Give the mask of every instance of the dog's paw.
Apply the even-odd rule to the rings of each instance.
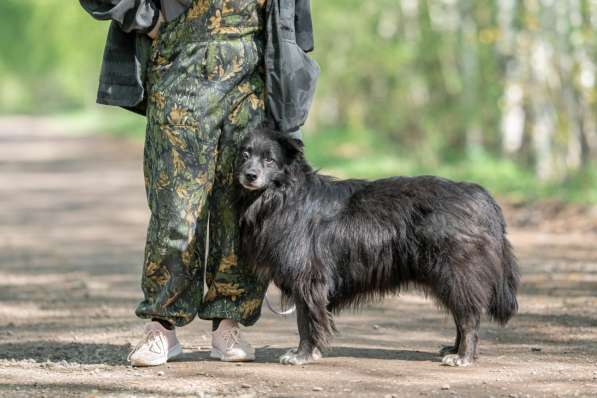
[[[471,366],[473,362],[471,361],[473,360],[463,357],[458,356],[460,355],[454,354],[448,354],[443,357],[442,361],[442,365],[449,366],[460,367],[464,367]]]
[[[319,360],[321,357],[321,352],[316,348],[310,353],[299,352],[298,349],[292,349],[288,351],[283,355],[279,359],[281,364],[290,365],[302,365]]]
[[[445,356],[449,354],[457,354],[458,352],[458,347],[452,346],[444,346],[439,352],[440,356]]]

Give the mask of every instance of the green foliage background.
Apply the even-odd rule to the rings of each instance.
[[[510,78],[507,72],[508,62],[517,57],[531,59],[533,55],[504,50],[508,33],[532,41],[544,40],[574,64],[577,53],[560,43],[581,43],[576,46],[597,57],[594,29],[590,24],[597,16],[584,0],[578,0],[582,21],[554,33],[550,14],[536,1],[516,1],[509,33],[499,23],[504,12],[498,0],[479,1],[415,0],[316,0],[312,2],[317,50],[312,54],[322,67],[322,75],[314,108],[305,132],[308,155],[317,166],[343,176],[376,177],[386,175],[427,173],[477,181],[498,192],[525,199],[548,196],[580,201],[597,202],[594,142],[588,142],[580,165],[571,168],[565,159],[573,140],[570,117],[557,91],[567,89],[564,85],[551,90],[547,100],[557,114],[546,155],[533,148],[536,117],[532,112],[536,95],[525,94],[523,106],[527,115],[521,147],[512,153],[504,153],[500,127],[504,113],[504,92]],[[108,23],[96,21],[86,14],[76,1],[54,0],[1,0],[0,5],[0,98],[0,114],[60,115],[65,124],[75,123],[79,130],[106,131],[136,135],[143,135],[143,119],[125,111],[95,106],[95,94],[101,59]],[[585,121],[593,116],[597,96],[593,87],[586,93],[571,83],[572,91],[584,100]],[[543,155],[551,166],[549,175],[540,176],[538,164]],[[573,67],[570,82],[580,72]],[[513,76],[526,84],[526,76]],[[535,93],[535,86],[528,86],[528,93]]]
[[[0,4],[0,46],[0,110],[4,113],[47,113],[91,106],[96,86],[104,40],[107,30],[107,24],[93,21],[81,8],[77,1],[51,0],[3,0]]]

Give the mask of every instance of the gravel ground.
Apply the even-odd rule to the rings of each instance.
[[[523,277],[519,315],[504,329],[484,320],[481,335],[481,358],[473,368],[459,369],[441,367],[437,349],[454,339],[452,321],[421,295],[405,294],[355,313],[345,313],[336,320],[341,333],[320,362],[298,368],[279,365],[276,357],[298,342],[294,317],[278,318],[267,312],[256,326],[243,331],[258,350],[256,363],[230,364],[208,360],[210,324],[199,320],[178,331],[184,346],[184,356],[164,367],[137,370],[126,365],[126,354],[142,333],[143,323],[132,314],[141,294],[139,283],[145,230],[148,219],[142,180],[140,143],[103,136],[75,136],[61,134],[60,129],[39,119],[11,118],[0,121],[0,397],[229,397],[339,397],[356,396],[385,397],[592,397],[597,396],[597,209],[592,207],[505,205],[511,224],[511,238],[521,262]]]

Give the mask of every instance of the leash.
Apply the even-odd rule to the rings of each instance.
[[[271,312],[279,316],[286,316],[291,314],[295,312],[296,308],[296,305],[294,305],[290,308],[284,311],[278,311],[273,307],[268,298],[266,293],[266,295],[264,299],[266,305]]]

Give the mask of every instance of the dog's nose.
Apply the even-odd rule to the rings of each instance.
[[[245,175],[246,179],[250,182],[254,182],[257,178],[257,175],[255,173],[247,172]]]

